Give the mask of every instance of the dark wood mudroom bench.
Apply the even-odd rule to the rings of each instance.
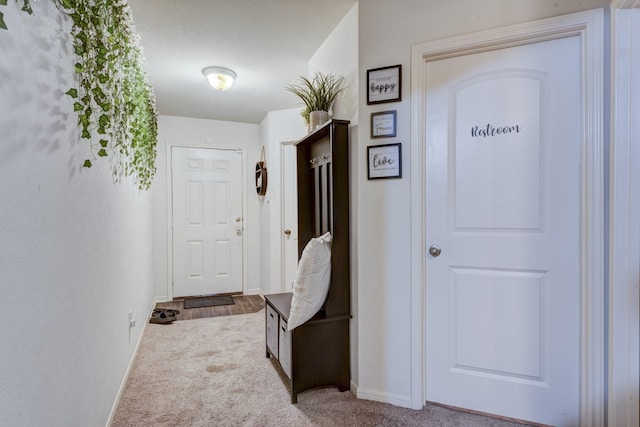
[[[323,307],[310,320],[290,331],[286,330],[291,306],[292,293],[265,295],[266,356],[275,358],[290,381],[292,403],[296,403],[298,392],[321,386],[337,386],[340,391],[350,390],[350,351],[349,324],[350,320],[349,195],[349,121],[332,120],[296,143],[297,160],[298,208],[298,225],[299,259],[308,241],[329,231],[332,235],[331,254],[331,276],[328,294]]]

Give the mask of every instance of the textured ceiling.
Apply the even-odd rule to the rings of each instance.
[[[268,111],[292,108],[299,105],[298,99],[283,88],[286,84],[295,82],[299,75],[307,75],[308,61],[335,27],[357,1],[351,0],[129,0],[134,21],[141,38],[149,80],[155,91],[159,114],[242,122],[259,123]],[[238,76],[232,89],[225,92],[217,92],[209,86],[201,71],[208,66],[221,66],[233,69]]]

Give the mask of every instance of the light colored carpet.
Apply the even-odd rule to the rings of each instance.
[[[434,405],[427,406],[424,410],[416,411],[385,404],[357,399],[349,392],[340,393],[336,388],[323,388],[299,393],[297,405],[291,404],[287,385],[281,373],[265,355],[264,310],[257,313],[174,322],[167,325],[148,324],[112,425],[113,427],[158,426],[424,426],[467,426],[522,427],[522,424],[457,411]]]

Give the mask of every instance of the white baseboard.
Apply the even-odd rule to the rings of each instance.
[[[382,392],[375,390],[369,390],[361,388],[356,388],[356,391],[354,393],[358,399],[368,400],[391,404],[397,406],[412,409],[411,395],[403,395],[387,393]]]
[[[352,381],[350,381],[350,392],[355,396],[359,395],[358,394],[358,388],[357,384]]]
[[[157,302],[166,302],[158,299],[167,298],[165,297],[156,297],[152,303],[144,320],[142,330],[139,335],[133,351],[126,371],[121,383],[109,415],[106,425],[106,427],[110,427],[118,407],[134,362],[147,326],[150,322],[148,321]]]
[[[252,288],[247,290],[246,295],[259,295],[263,298],[264,298],[264,294],[261,288]]]

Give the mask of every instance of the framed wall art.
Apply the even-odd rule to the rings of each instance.
[[[367,104],[374,104],[401,101],[401,64],[390,66],[367,70]]]
[[[397,143],[393,144],[389,144],[372,146],[367,147],[368,168],[367,169],[369,180],[377,179],[398,178],[402,178],[401,155],[401,143]]]
[[[371,138],[396,137],[396,123],[397,121],[396,116],[397,114],[395,109],[390,111],[371,113]]]

